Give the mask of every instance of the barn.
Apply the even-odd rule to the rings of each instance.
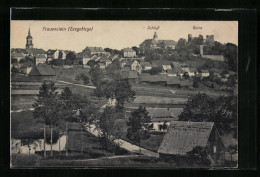
[[[208,154],[208,158],[214,163],[220,165],[224,163],[225,159],[225,148],[221,138],[213,122],[199,122],[177,121],[171,121],[168,131],[165,135],[161,144],[158,151],[160,157],[163,158],[175,157],[177,155],[182,156],[186,156],[188,152],[192,151],[196,147],[203,147],[207,148]]]
[[[55,81],[56,79],[56,75],[55,71],[52,67],[52,66],[45,64],[41,64],[34,66],[31,70],[29,74],[28,74],[31,79],[34,80],[39,81],[50,80]]]

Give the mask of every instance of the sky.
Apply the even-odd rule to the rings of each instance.
[[[175,40],[176,42],[181,38],[187,39],[188,34],[192,34],[193,38],[201,34],[206,38],[206,35],[214,35],[216,41],[223,43],[233,43],[238,45],[238,21],[34,21],[24,20],[14,21],[11,21],[11,48],[25,48],[26,41],[26,37],[28,34],[28,29],[30,29],[33,40],[34,48],[41,48],[45,50],[52,49],[72,50],[80,53],[86,46],[109,48],[120,50],[127,47],[139,46],[145,39],[151,39],[156,31],[159,40]],[[93,29],[88,31],[81,31],[77,32],[68,30],[70,27],[75,28],[80,28]],[[51,28],[65,29],[62,31],[47,31]]]

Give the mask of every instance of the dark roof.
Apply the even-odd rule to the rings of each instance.
[[[40,64],[35,66],[34,66],[29,74],[31,76],[54,76],[56,75],[55,71],[50,65],[44,64]]]
[[[129,67],[123,67],[122,66],[121,71],[130,71],[132,69]]]
[[[175,67],[181,67],[181,64],[178,62],[172,62],[172,65]]]
[[[138,79],[138,73],[136,71],[130,70],[132,71],[121,71],[120,74],[123,79]]]
[[[142,73],[140,74],[141,82],[150,82],[151,81],[151,77],[150,73]]]
[[[131,48],[124,48],[123,51],[126,52],[134,52],[136,51]]]
[[[125,65],[126,67],[130,67],[136,60],[127,60]]]
[[[51,50],[50,48],[47,52],[47,54],[52,55],[57,51],[57,49],[55,50]]]
[[[195,68],[189,68],[189,71],[193,73],[197,72],[199,71]]]
[[[22,68],[31,67],[35,66],[34,62],[33,62],[29,60],[25,61],[27,62],[22,63],[21,69]]]
[[[181,80],[180,83],[181,88],[183,86],[193,86],[193,81],[191,80]]]
[[[178,119],[178,115],[179,116],[182,111],[183,113],[183,108],[168,108],[170,109],[164,108],[147,108],[145,109],[149,112],[149,116],[152,118],[164,118],[168,117],[169,119],[169,117]]]
[[[26,49],[27,53],[30,54],[36,55],[37,54],[47,54],[45,53],[47,52],[42,49],[33,48],[29,49]]]
[[[167,132],[164,137],[158,151],[159,153],[168,154],[184,155],[195,147],[198,146],[204,147],[206,146],[214,124],[213,122],[196,122],[176,121],[172,121]]]
[[[206,70],[201,69],[201,73],[210,73],[208,72],[210,71]]]
[[[105,50],[101,47],[88,47],[88,46],[84,49],[85,50],[83,51],[88,50],[92,52],[105,52]]]
[[[12,48],[11,51],[11,53],[19,53],[28,54],[26,50],[25,49],[17,48]]]
[[[147,66],[151,66],[150,62],[140,62],[140,65],[144,67]]]
[[[25,56],[21,53],[11,53],[11,57],[15,58],[19,57],[17,58],[23,58]]]
[[[167,81],[167,85],[179,85],[181,83],[180,78],[176,77],[168,77]]]
[[[151,79],[150,82],[167,82],[167,80],[168,76],[166,75],[162,75],[164,74],[160,75],[151,75]]]
[[[38,54],[34,57],[36,57],[36,59],[41,58],[45,58],[46,60],[46,56],[42,54]]]

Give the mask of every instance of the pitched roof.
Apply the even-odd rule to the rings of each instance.
[[[37,54],[35,57],[37,58],[35,59],[44,58],[46,59],[46,56],[42,54]]]
[[[178,67],[174,67],[173,69],[175,73],[176,72],[178,74],[184,74],[185,72],[182,68]]]
[[[147,66],[151,66],[150,62],[140,62],[140,65],[144,67]]]
[[[208,72],[210,71],[206,70],[201,69],[201,73],[210,73]]]
[[[125,65],[126,67],[130,67],[136,60],[127,60]]]
[[[151,82],[167,82],[167,80],[168,76],[166,75],[162,75],[164,74],[160,75],[151,75],[150,83]]]
[[[175,67],[181,67],[181,64],[178,62],[172,62],[172,65]]]
[[[162,65],[163,70],[167,70],[172,69],[171,65]]]
[[[42,49],[33,48],[29,49],[26,49],[27,53],[30,54],[36,55],[37,54],[47,54],[45,53],[47,52]]]
[[[175,120],[177,119],[178,121],[178,116],[179,116],[182,111],[183,113],[183,108],[168,108],[170,109],[164,108],[147,108],[145,109],[149,112],[149,116],[152,118],[163,118],[167,117],[176,118]]]
[[[105,50],[101,47],[88,47],[88,46],[82,51],[88,50],[92,52],[105,52]]]
[[[11,51],[11,53],[19,53],[28,54],[26,50],[21,48],[12,48]]]
[[[195,68],[189,68],[190,72],[194,73],[199,71]]]
[[[172,121],[167,132],[164,137],[158,151],[159,153],[168,154],[184,155],[188,152],[192,150],[193,150],[194,147],[199,146],[205,147],[206,146],[214,124],[213,122],[196,122],[176,121]]]
[[[129,71],[121,71],[120,74],[123,79],[138,79],[138,73],[135,71],[131,70]]]
[[[140,74],[141,82],[150,82],[151,81],[151,77],[150,73],[142,73]]]
[[[123,67],[122,66],[121,71],[130,71],[132,69],[129,67]]]
[[[180,78],[176,77],[168,77],[167,81],[167,85],[177,85],[181,83]]]
[[[34,62],[33,62],[29,60],[25,61],[27,62],[22,63],[21,69],[22,68],[31,67],[35,66]]]
[[[165,43],[167,45],[175,45],[178,43],[176,41],[172,40],[158,40],[158,44],[163,43]]]
[[[181,79],[180,84],[181,87],[186,86],[193,86],[193,81],[191,80],[182,80]]]
[[[49,49],[47,52],[48,55],[53,55],[57,50],[58,49],[55,50]]]
[[[17,58],[23,58],[25,56],[21,53],[11,53],[11,57],[15,58],[19,57]]]
[[[123,51],[126,52],[134,52],[136,51],[131,48],[124,48]]]
[[[31,76],[54,76],[56,75],[55,71],[50,65],[44,64],[40,64],[35,66],[34,66],[29,74]]]

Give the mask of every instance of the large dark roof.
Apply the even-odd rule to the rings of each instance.
[[[30,54],[36,55],[37,54],[47,54],[45,53],[47,52],[42,49],[33,48],[29,49],[26,49],[27,53]]]
[[[39,64],[32,68],[31,72],[28,74],[31,76],[54,76],[56,75],[55,71],[50,65],[44,64]]]
[[[28,54],[26,50],[27,49],[17,48],[12,48],[11,51],[11,53],[19,53]]]
[[[172,121],[169,127],[168,131],[165,135],[161,144],[158,151],[160,153],[167,154],[184,155],[195,147],[198,146],[204,147],[206,146],[214,124],[213,122],[196,122],[176,121]]]

